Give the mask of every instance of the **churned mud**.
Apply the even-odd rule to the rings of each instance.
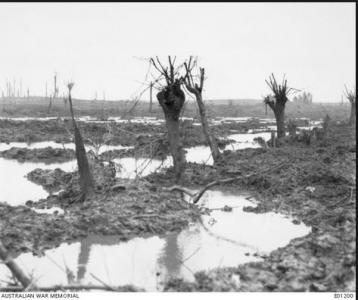
[[[191,180],[191,176],[201,178],[202,185],[219,176],[223,178],[255,171],[254,175],[247,179],[235,181],[235,189],[246,188],[254,193],[259,202],[257,208],[247,208],[254,213],[276,211],[292,215],[297,223],[302,222],[312,227],[312,232],[305,237],[294,239],[286,246],[273,251],[263,262],[249,263],[233,268],[225,268],[197,273],[195,283],[190,283],[179,280],[173,280],[166,285],[166,291],[337,291],[355,291],[356,257],[356,169],[356,143],[354,130],[344,125],[335,125],[329,130],[330,138],[314,145],[301,147],[287,145],[278,149],[249,149],[226,154],[224,161],[230,163],[230,167],[225,167],[190,170],[187,172],[188,184]],[[281,163],[285,163],[281,168],[270,173],[260,174],[260,171]],[[208,174],[209,178],[199,176],[200,172]]]
[[[294,224],[303,223],[312,228],[312,232],[303,237],[294,239],[286,246],[277,249],[263,257],[262,261],[243,264],[236,267],[215,269],[210,271],[195,273],[195,279],[192,283],[181,279],[169,279],[163,290],[171,291],[355,291],[355,258],[356,190],[355,186],[356,142],[353,128],[333,123],[324,139],[308,143],[299,138],[287,138],[280,148],[261,148],[232,151],[228,150],[223,151],[222,160],[214,166],[189,162],[180,185],[195,190],[215,180],[236,177],[234,182],[224,186],[225,190],[247,191],[257,199],[257,207],[249,206],[244,209],[253,214],[269,212],[279,212],[293,217]],[[89,156],[96,183],[95,192],[82,203],[77,172],[67,172],[60,169],[35,169],[26,175],[29,180],[41,186],[51,194],[45,199],[27,202],[27,206],[0,203],[0,239],[16,255],[28,251],[40,255],[64,242],[76,241],[92,235],[116,235],[121,242],[136,237],[158,235],[179,231],[209,212],[185,201],[180,193],[166,191],[174,182],[171,168],[136,179],[127,179],[116,177],[116,166],[109,160],[126,156],[148,157],[148,150],[137,153],[148,143],[157,147],[151,149],[151,158],[165,158],[168,152],[163,125],[152,125],[120,123],[111,125],[114,138],[109,143],[113,145],[133,146],[129,149],[114,149]],[[33,121],[24,122],[0,120],[5,129],[0,131],[0,141],[5,142],[29,142],[28,133],[32,142],[51,141],[70,143],[71,139],[63,120]],[[22,149],[12,148],[2,152],[2,156],[20,161],[45,161],[54,156],[51,151],[57,150],[59,162],[74,154],[68,149]],[[253,130],[259,132],[264,123],[252,120],[242,123],[221,123],[213,126],[214,133],[222,138],[233,132],[238,133]],[[181,125],[186,126],[184,147],[205,145],[200,127],[187,120]],[[89,143],[109,133],[108,124],[80,122],[85,137]],[[35,210],[59,207],[64,213],[40,214]],[[224,141],[222,148],[229,142]]]

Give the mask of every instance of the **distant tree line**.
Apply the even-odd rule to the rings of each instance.
[[[293,102],[307,104],[312,104],[312,98],[313,98],[311,93],[307,92],[304,92],[298,95],[293,97]]]

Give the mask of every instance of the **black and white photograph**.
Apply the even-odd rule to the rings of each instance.
[[[238,297],[245,299],[356,299],[356,2],[1,2],[0,9],[0,299],[104,299],[162,297],[177,298]]]

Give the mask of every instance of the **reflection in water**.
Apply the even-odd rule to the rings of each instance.
[[[85,284],[89,283],[100,284],[91,274],[93,274],[102,281],[112,285],[122,285],[131,284],[152,291],[160,289],[160,283],[174,277],[179,277],[189,281],[194,280],[193,273],[203,270],[209,270],[214,268],[235,266],[252,261],[259,261],[260,257],[252,256],[256,253],[266,253],[288,244],[291,239],[309,234],[310,229],[304,225],[294,225],[289,218],[275,213],[256,214],[243,211],[243,207],[253,205],[244,196],[218,191],[208,191],[203,196],[199,204],[212,210],[211,214],[203,216],[201,222],[192,224],[180,232],[169,234],[165,236],[154,236],[147,238],[135,238],[123,243],[115,236],[91,236],[78,242],[69,245],[63,244],[58,248],[46,251],[44,257],[37,257],[27,253],[15,259],[25,271],[29,273],[33,270],[34,276],[37,280],[38,285],[45,286],[57,284],[67,284],[69,280],[66,274],[66,264],[74,276],[74,282]],[[4,265],[0,265],[0,280],[6,280],[10,274]],[[234,208],[230,213],[220,210],[226,205]]]
[[[84,278],[86,271],[86,267],[88,263],[90,255],[90,251],[92,243],[91,242],[89,239],[84,239],[86,240],[81,241],[80,252],[78,258],[77,279],[78,282],[81,282]]]
[[[173,277],[179,277],[181,271],[182,263],[183,259],[181,250],[178,243],[178,233],[173,233],[168,235],[165,239],[165,245],[158,260],[158,263],[160,271],[160,276],[161,280],[166,281]]]

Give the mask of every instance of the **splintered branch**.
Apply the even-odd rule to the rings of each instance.
[[[193,77],[192,72],[193,74],[193,70],[197,63],[197,60],[192,58],[194,57],[192,56],[191,55],[188,62],[184,62],[185,74],[181,79],[184,83],[189,92],[194,93],[203,91],[202,90],[202,84],[200,84],[200,87],[198,87],[196,83],[194,83]],[[202,76],[200,79],[200,83],[203,83],[204,81],[204,77],[202,73],[201,75]],[[201,72],[201,67],[200,70]]]

